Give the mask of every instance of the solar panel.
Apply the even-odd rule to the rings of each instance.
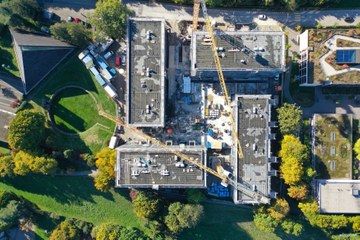
[[[336,53],[336,62],[339,63],[356,63],[356,50],[337,50]]]

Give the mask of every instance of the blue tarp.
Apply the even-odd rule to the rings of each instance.
[[[105,68],[106,70],[108,66],[107,63],[101,58],[100,57],[96,58],[96,59],[101,68],[105,70]]]
[[[211,136],[213,136],[213,130],[211,129],[208,130],[208,135]]]

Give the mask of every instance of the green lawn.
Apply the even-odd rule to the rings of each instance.
[[[0,71],[3,72],[19,77],[19,72],[16,59],[15,54],[12,43],[12,38],[10,32],[8,28],[4,28],[0,35]],[[5,64],[5,67],[2,67],[2,64]],[[11,68],[7,68],[8,65]]]
[[[45,115],[45,111],[41,105],[48,100],[59,89],[65,86],[73,85],[82,87],[91,93],[96,102],[85,95],[76,95],[76,90],[73,97],[68,97],[75,92],[73,91],[61,93],[67,99],[60,99],[61,102],[66,103],[66,109],[68,116],[62,115],[63,121],[68,123],[67,127],[73,126],[72,130],[81,131],[81,129],[89,129],[81,133],[70,135],[63,134],[55,129],[49,129],[47,132],[48,137],[46,143],[50,148],[61,150],[71,148],[79,152],[90,152],[94,153],[98,151],[107,144],[114,130],[115,124],[110,121],[99,116],[94,108],[100,107],[106,112],[115,116],[115,104],[111,98],[107,95],[105,91],[96,81],[87,69],[83,65],[75,53],[66,62],[62,64],[30,94],[27,98],[30,102],[33,108],[43,111]],[[71,117],[74,121],[70,121]],[[85,125],[81,126],[82,122]]]
[[[50,112],[58,128],[68,132],[82,132],[87,130],[98,122],[106,120],[97,114],[97,110],[96,103],[89,93],[83,90],[78,88],[67,88],[58,93],[52,103]]]
[[[270,233],[266,233],[261,231],[256,228],[253,222],[253,215],[252,210],[237,207],[208,204],[204,204],[204,209],[205,215],[196,227],[185,231],[180,235],[179,239],[204,240],[233,240],[262,239],[266,240],[281,239],[304,239],[311,240],[326,239],[326,235],[320,230],[312,227],[306,222],[302,222],[305,230],[301,236],[297,237],[287,235],[282,232]]]
[[[54,177],[50,176],[35,175],[33,176],[17,177],[13,179],[0,181],[0,190],[9,190],[37,205],[41,210],[54,213],[54,214],[68,218],[75,218],[96,224],[107,222],[144,229],[143,224],[135,215],[132,209],[131,202],[127,199],[128,195],[128,190],[114,191],[112,190],[108,193],[103,193],[97,190],[93,187],[93,183],[91,177],[64,177],[58,176]],[[47,228],[45,221],[36,223],[41,226],[42,231]],[[49,231],[52,229],[46,229]]]
[[[10,153],[10,150],[8,144],[4,142],[0,141],[0,155],[2,154],[6,154]]]

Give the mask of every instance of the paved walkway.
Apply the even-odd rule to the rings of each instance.
[[[360,71],[360,65],[340,70],[337,70],[333,68],[330,64],[326,62],[326,58],[331,55],[334,51],[342,49],[346,50],[347,49],[360,49],[360,47],[337,47],[336,43],[337,39],[341,39],[354,42],[360,43],[360,39],[357,39],[346,36],[338,35],[334,35],[323,44],[328,47],[331,50],[319,59],[322,69],[326,76],[331,76],[340,74],[345,73],[351,71]]]

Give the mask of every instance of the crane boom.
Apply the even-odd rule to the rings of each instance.
[[[104,117],[125,128],[137,134],[147,140],[161,147],[179,157],[182,159],[187,161],[208,172],[226,182],[233,186],[237,190],[250,197],[264,204],[270,204],[270,199],[266,197],[261,194],[250,189],[245,185],[237,182],[227,177],[220,174],[216,171],[197,161],[193,158],[168,146],[160,141],[144,133],[140,130],[136,128],[127,125],[121,121],[112,117],[111,115],[105,112],[100,110],[99,115]]]
[[[231,101],[228,92],[220,61],[215,40],[215,39],[212,28],[206,5],[205,0],[195,0],[194,2],[194,15],[193,24],[195,27],[195,21],[197,27],[199,9],[195,9],[195,6],[199,6],[198,2],[200,2],[204,17],[207,30],[208,30],[210,38],[211,38],[211,46],[215,63],[216,65],[218,75],[220,83],[225,98],[225,102],[229,107],[231,103]],[[243,159],[243,154],[237,130],[232,112],[230,110],[229,115],[230,120],[233,138],[236,146],[239,159]],[[198,14],[195,14],[196,10]]]

